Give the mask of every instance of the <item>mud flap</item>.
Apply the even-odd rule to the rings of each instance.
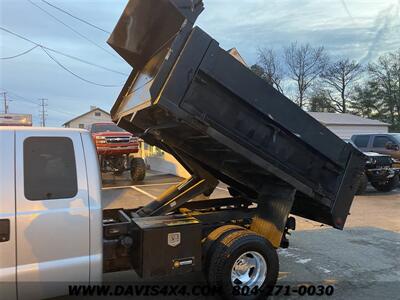
[[[251,230],[261,235],[265,238],[270,241],[272,245],[276,248],[280,246],[286,223],[294,201],[296,190],[291,186],[283,184],[275,184],[277,185],[268,184],[262,190],[258,198],[258,204],[257,213],[252,221]]]

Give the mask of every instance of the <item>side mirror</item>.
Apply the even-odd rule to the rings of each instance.
[[[385,148],[389,150],[399,151],[400,148],[399,145],[395,144],[392,142],[388,142],[387,144],[386,142]]]

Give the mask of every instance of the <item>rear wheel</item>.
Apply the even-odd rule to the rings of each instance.
[[[144,160],[141,158],[133,158],[131,161],[130,172],[132,181],[135,182],[139,182],[144,180],[146,173],[146,166]]]
[[[248,230],[241,230],[227,233],[223,238],[219,240],[211,256],[208,274],[208,280],[210,285],[220,287],[222,291],[223,295],[226,299],[254,299],[265,298],[275,285],[278,277],[279,267],[279,263],[278,256],[274,247],[263,237]]]
[[[214,250],[220,239],[224,237],[226,235],[231,232],[243,230],[245,230],[245,228],[237,225],[225,225],[220,227],[219,227],[212,231],[205,239],[202,244],[203,261],[204,269],[205,273],[207,274],[209,268],[210,262],[211,257]]]
[[[383,192],[389,192],[395,189],[399,186],[399,175],[395,175],[395,176],[388,180],[389,181],[382,182],[378,182],[372,183],[373,187],[378,191]]]

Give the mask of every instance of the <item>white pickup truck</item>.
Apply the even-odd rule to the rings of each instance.
[[[0,135],[0,299],[42,299],[68,294],[68,287],[73,284],[85,285],[102,282],[102,273],[134,270],[143,278],[174,275],[205,270],[211,284],[216,284],[223,278],[232,285],[241,284],[232,280],[243,280],[242,284],[249,287],[274,285],[278,274],[278,260],[275,249],[279,244],[274,246],[265,238],[249,230],[251,222],[257,211],[252,202],[239,196],[224,199],[188,201],[211,188],[202,181],[191,178],[173,188],[156,200],[144,207],[133,210],[101,210],[101,182],[96,150],[89,131],[75,129],[51,129],[19,127],[1,127]],[[222,273],[214,268],[221,255],[233,255],[234,260],[226,260],[226,265],[217,266],[231,271]],[[231,245],[226,247],[224,238],[231,239]],[[235,269],[240,268],[240,277]],[[287,241],[283,232],[282,239]],[[217,247],[220,243],[225,247]]]
[[[82,130],[46,129],[15,127],[2,127],[0,131],[0,289],[1,299],[21,299],[44,298],[60,295],[66,292],[53,284],[48,288],[50,282],[80,282],[85,283],[102,281],[102,216],[100,190],[101,184],[96,152],[90,133]]]

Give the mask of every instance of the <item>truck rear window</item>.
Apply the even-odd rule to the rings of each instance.
[[[76,164],[72,139],[61,137],[31,137],[24,140],[24,188],[25,198],[29,200],[46,200],[72,198],[76,196],[77,192],[77,185]]]

